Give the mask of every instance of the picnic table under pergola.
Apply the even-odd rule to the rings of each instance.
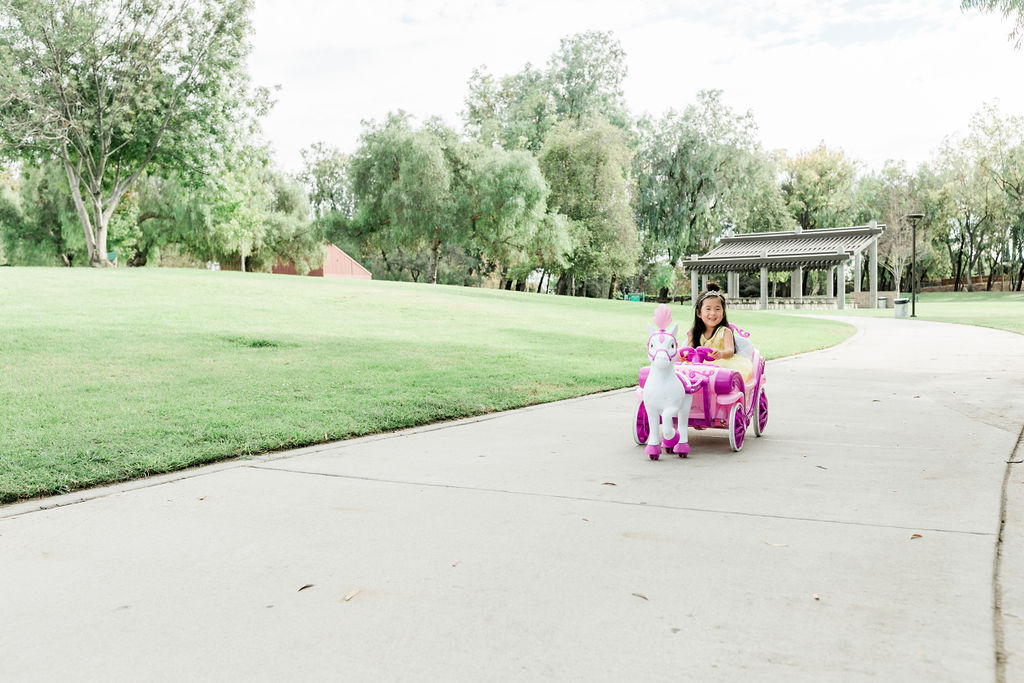
[[[758,308],[769,309],[768,272],[792,272],[791,290],[787,307],[799,308],[804,300],[803,277],[806,268],[827,271],[826,299],[831,300],[829,308],[845,309],[846,269],[852,265],[855,295],[860,293],[864,251],[868,253],[869,296],[866,307],[878,308],[878,239],[886,227],[873,221],[869,225],[837,228],[742,234],[723,237],[715,248],[701,256],[695,254],[683,262],[683,267],[690,272],[692,297],[696,300],[701,290],[706,289],[710,276],[726,276],[726,290],[731,302],[739,297],[739,278],[741,273],[760,272],[760,298]]]

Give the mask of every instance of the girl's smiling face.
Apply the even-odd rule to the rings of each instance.
[[[710,296],[702,302],[699,315],[700,319],[703,321],[709,332],[717,327],[721,322],[723,318],[723,306],[719,297],[715,296]]]

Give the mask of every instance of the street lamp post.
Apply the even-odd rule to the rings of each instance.
[[[924,213],[910,213],[905,216],[912,224],[912,272],[911,276],[912,282],[911,313],[911,317],[916,317],[917,280],[916,277],[916,232],[917,222],[924,217]]]

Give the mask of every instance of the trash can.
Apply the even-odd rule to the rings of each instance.
[[[888,298],[887,296],[879,296],[877,299],[877,308],[887,308],[887,304]]]
[[[894,314],[896,318],[907,318],[909,315],[909,310],[910,298],[896,298],[894,301]]]

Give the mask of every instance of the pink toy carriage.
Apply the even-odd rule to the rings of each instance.
[[[738,451],[742,448],[748,426],[752,425],[755,436],[761,436],[767,424],[768,416],[768,405],[765,387],[765,361],[749,339],[750,334],[731,324],[736,342],[736,353],[746,355],[751,361],[753,370],[750,381],[745,383],[740,372],[715,365],[710,349],[684,347],[679,349],[679,355],[684,361],[674,363],[674,369],[691,399],[688,426],[700,430],[710,428],[727,429],[731,450]],[[643,399],[643,389],[652,367],[644,367],[639,372],[638,404],[631,423],[633,438],[637,445],[648,443],[651,427]],[[661,447],[648,448],[647,452],[652,460],[659,460],[661,448],[671,453],[680,440],[678,419],[673,417],[673,428],[677,430],[674,437],[661,440]],[[679,449],[674,450],[683,458],[688,451],[687,447],[681,454]]]

